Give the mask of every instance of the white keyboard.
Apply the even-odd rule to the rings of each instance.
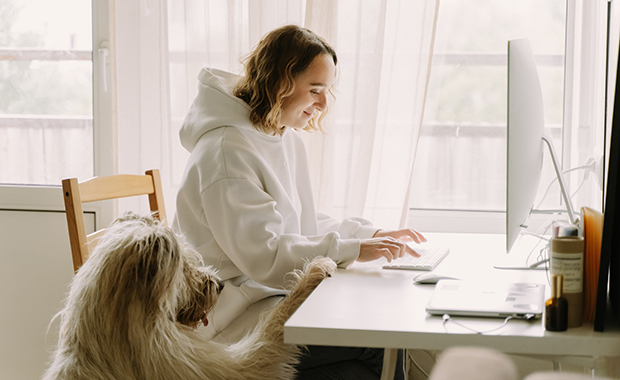
[[[446,256],[450,252],[449,248],[440,246],[426,246],[412,245],[412,248],[422,255],[419,257],[414,257],[407,254],[403,257],[392,261],[383,265],[382,268],[387,269],[419,270],[430,271],[434,269]]]

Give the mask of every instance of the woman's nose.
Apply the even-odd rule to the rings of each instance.
[[[320,97],[319,101],[317,101],[315,105],[318,110],[322,112],[326,110],[327,106],[327,98],[326,94],[322,94]]]

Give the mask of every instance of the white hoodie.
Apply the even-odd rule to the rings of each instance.
[[[358,258],[360,247],[360,239],[372,237],[377,230],[367,220],[350,218],[340,222],[316,212],[312,192],[305,146],[295,130],[287,128],[282,136],[268,135],[254,129],[249,119],[250,107],[230,93],[239,77],[222,71],[204,68],[199,75],[199,92],[190,108],[180,132],[181,143],[191,153],[177,197],[177,211],[173,224],[174,228],[183,235],[188,243],[202,255],[206,263],[215,267],[226,284],[214,309],[209,317],[208,334],[212,337],[223,332],[221,340],[234,341],[254,326],[262,309],[274,303],[264,301],[260,307],[254,304],[269,297],[287,294],[283,288],[286,274],[296,268],[302,268],[305,262],[317,256],[331,257],[340,267],[346,267]]]

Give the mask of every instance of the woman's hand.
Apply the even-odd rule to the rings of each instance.
[[[413,229],[407,228],[408,229],[394,230],[378,230],[373,236],[373,238],[384,237],[392,237],[392,238],[407,242],[409,241],[413,241],[417,243],[422,243],[428,240],[419,232]]]
[[[420,233],[412,229],[404,229],[400,230],[378,230],[372,239],[362,240],[360,247],[360,253],[357,261],[362,262],[372,261],[384,257],[390,262],[394,259],[402,257],[407,253],[415,257],[421,256],[405,242],[412,241],[419,243],[426,242],[426,238]]]

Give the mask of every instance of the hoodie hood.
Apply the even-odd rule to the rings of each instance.
[[[194,100],[185,118],[179,134],[182,146],[187,150],[191,152],[202,135],[214,129],[224,126],[234,126],[254,130],[249,118],[250,108],[244,101],[232,95],[232,91],[238,81],[239,76],[216,69],[203,68],[198,75],[198,94]]]

